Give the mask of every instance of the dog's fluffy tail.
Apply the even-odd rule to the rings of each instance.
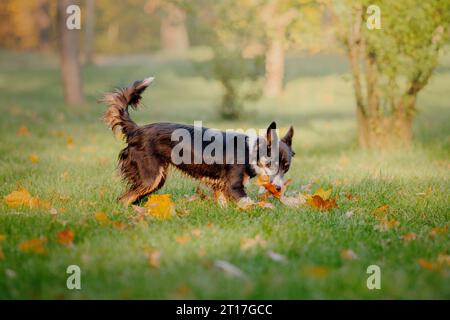
[[[135,109],[140,105],[141,95],[154,79],[153,76],[145,79],[136,81],[130,86],[125,88],[117,88],[112,92],[106,93],[100,101],[106,104],[108,108],[104,114],[103,119],[106,124],[115,132],[119,129],[128,138],[132,132],[133,132],[139,127],[130,117],[128,111],[128,105]]]

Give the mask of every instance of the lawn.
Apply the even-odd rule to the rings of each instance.
[[[87,103],[74,109],[64,105],[59,74],[50,57],[0,52],[0,199],[22,186],[34,196],[49,202],[53,209],[20,207],[11,209],[3,200],[0,204],[0,235],[7,236],[0,244],[0,298],[5,299],[179,298],[198,299],[215,298],[269,299],[362,298],[366,299],[429,298],[450,298],[449,235],[446,229],[450,219],[450,105],[450,58],[446,56],[426,89],[420,96],[415,127],[416,142],[410,150],[376,153],[365,152],[357,148],[352,89],[345,59],[330,55],[288,58],[287,90],[281,98],[265,99],[248,106],[241,121],[222,121],[214,111],[220,97],[220,85],[199,76],[189,59],[173,59],[158,57],[110,60],[83,70]],[[106,90],[151,75],[156,75],[156,82],[144,95],[145,107],[131,115],[140,124],[161,121],[174,121],[192,124],[194,120],[202,120],[205,126],[221,128],[264,128],[274,119],[283,130],[292,124],[295,128],[294,145],[296,156],[288,176],[294,180],[288,189],[293,192],[310,183],[312,192],[319,188],[330,189],[339,206],[328,211],[320,211],[309,206],[293,209],[274,201],[275,209],[255,209],[243,211],[231,206],[223,210],[210,199],[187,202],[186,197],[195,194],[197,183],[173,171],[164,188],[157,193],[172,195],[178,215],[169,220],[157,220],[151,217],[135,224],[131,223],[136,214],[131,208],[125,208],[115,201],[125,187],[115,172],[117,154],[123,145],[100,120],[104,107],[95,101]],[[68,290],[66,269],[70,264],[81,267],[81,290]],[[381,290],[369,290],[366,285],[368,265],[378,265],[381,270]],[[21,242],[46,236],[43,254],[20,250]],[[243,276],[231,276],[216,266],[217,260],[227,261],[240,269]],[[72,247],[58,243],[57,233],[68,228],[75,233]],[[149,263],[149,250],[160,252],[159,265]],[[95,212],[104,212],[113,223],[107,224],[95,219]],[[268,250],[284,256],[285,261],[277,261],[268,256]],[[385,231],[379,229],[383,215],[390,221]],[[255,199],[257,188],[254,184],[247,189]],[[261,240],[246,250],[245,245],[255,238]],[[350,200],[343,193],[349,193],[353,196]],[[385,211],[375,209],[385,205]]]

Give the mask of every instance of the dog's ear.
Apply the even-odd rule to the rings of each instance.
[[[293,126],[291,125],[289,129],[285,135],[281,140],[287,144],[290,148],[292,145],[292,140],[294,132]]]
[[[276,131],[276,123],[274,120],[269,126],[267,129],[267,134],[266,132],[267,140],[267,144],[269,148],[275,140],[276,142],[278,139]]]

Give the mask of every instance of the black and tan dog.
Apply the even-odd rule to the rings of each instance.
[[[231,143],[240,138],[245,142],[239,146],[245,148],[243,162],[238,159],[225,154],[222,161],[212,161],[201,154],[209,142],[202,141],[200,149],[196,149],[192,143],[187,144],[181,155],[185,160],[187,152],[189,161],[180,162],[174,160],[173,151],[180,142],[173,139],[174,132],[181,130],[190,134],[195,139],[195,126],[173,123],[155,123],[142,126],[138,126],[129,116],[128,107],[137,108],[140,104],[141,94],[155,78],[148,78],[143,80],[135,81],[130,87],[117,89],[110,93],[105,94],[102,100],[108,108],[104,115],[104,120],[113,131],[120,129],[126,139],[127,145],[119,154],[119,168],[122,176],[129,186],[129,190],[120,197],[120,201],[127,205],[131,204],[161,188],[166,181],[169,165],[174,166],[186,174],[211,186],[221,205],[225,204],[227,199],[232,199],[241,204],[247,205],[252,203],[245,192],[244,185],[245,181],[258,175],[268,175],[272,183],[280,189],[283,185],[283,176],[289,169],[294,152],[291,147],[294,132],[292,126],[282,139],[278,139],[276,132],[276,125],[273,121],[267,129],[267,134],[263,136],[254,136],[242,134],[229,135],[225,132],[217,131],[222,135],[223,151],[230,145],[234,146],[233,155],[238,151],[239,143]],[[202,127],[201,134],[211,129]],[[201,162],[193,161],[200,156]],[[272,157],[277,150],[276,157]],[[254,161],[250,160],[254,154]]]

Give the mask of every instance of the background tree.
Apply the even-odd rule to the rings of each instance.
[[[381,29],[370,30],[366,27],[367,11],[370,1],[349,2],[336,4],[336,17],[340,17],[340,36],[345,44],[351,67],[355,95],[358,130],[358,139],[361,146],[371,148],[382,148],[410,144],[412,140],[412,126],[416,109],[417,95],[427,84],[438,62],[439,53],[449,37],[450,11],[450,2],[436,0],[424,1],[416,0],[394,1],[376,1],[381,10]]]
[[[76,4],[76,1],[70,0],[59,0],[57,9],[58,11],[58,26],[60,45],[61,73],[63,82],[65,103],[72,105],[83,103],[84,98],[83,98],[81,78],[79,55],[79,41],[78,37],[79,33],[78,29],[69,30],[66,25],[66,20],[68,16],[66,10],[69,5]]]
[[[189,40],[188,31],[186,25],[186,13],[183,6],[184,4],[182,0],[148,0],[145,6],[145,11],[151,14],[157,12],[160,17],[160,33],[161,49],[167,52],[176,53],[181,53],[186,51],[189,47]]]
[[[95,0],[85,0],[85,12],[84,35],[84,55],[85,63],[90,64],[93,62],[93,58],[95,41]]]
[[[219,108],[220,115],[224,118],[231,119],[239,117],[242,113],[245,102],[258,99],[262,93],[260,80],[263,74],[263,56],[261,51],[250,52],[249,48],[255,45],[255,39],[262,39],[262,30],[255,17],[261,8],[252,0],[218,0],[213,3],[206,1],[199,1],[189,8],[202,23],[198,23],[196,32],[202,33],[204,43],[209,45],[213,53],[210,63],[201,69],[205,76],[219,81],[223,89],[223,93]]]

